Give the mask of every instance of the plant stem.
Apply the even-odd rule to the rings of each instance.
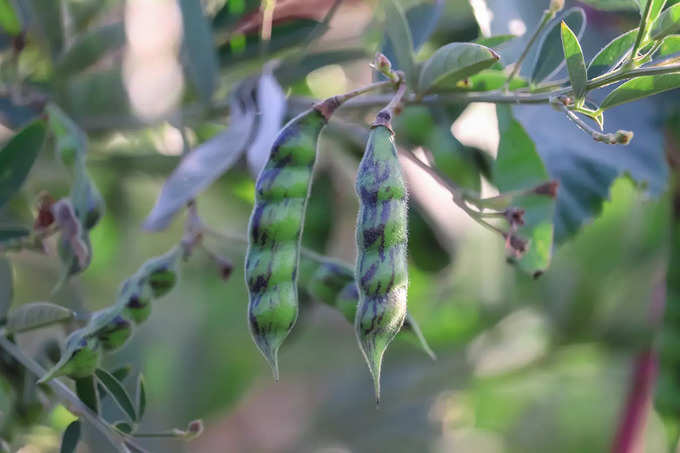
[[[522,64],[542,31],[548,23],[555,16],[555,12],[547,8],[543,13],[542,18],[537,28],[527,43],[517,62],[515,63],[512,71],[505,82],[502,91],[507,92],[509,85],[520,70]]]
[[[623,134],[628,134],[631,139],[633,134],[629,132],[620,131],[616,133],[603,133],[593,128],[579,117],[579,116],[559,101],[556,101],[553,105],[558,106],[567,116],[574,123],[582,130],[591,136],[596,141],[608,144],[624,144],[619,137],[625,138]]]
[[[353,98],[360,96],[369,92],[377,90],[386,87],[394,85],[394,83],[390,80],[383,81],[375,82],[343,94],[335,96],[339,103],[343,103]]]
[[[627,59],[626,63],[624,63],[623,67],[628,67],[633,64],[640,48],[642,43],[642,41],[647,33],[647,27],[651,11],[651,7],[654,2],[653,0],[647,0],[647,2],[643,14],[642,14],[638,32],[636,36],[636,40],[630,54]]]
[[[105,422],[79,399],[71,390],[71,389],[58,379],[54,378],[46,383],[62,401],[66,403],[68,409],[75,415],[85,419],[99,431],[121,452],[128,452],[126,443],[141,451],[144,451],[141,447],[136,445],[111,429],[109,425]],[[26,355],[0,331],[0,347],[11,355],[28,370],[37,377],[41,377],[45,374],[45,370],[35,361]]]

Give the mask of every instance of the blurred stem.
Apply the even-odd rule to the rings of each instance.
[[[54,392],[60,400],[64,403],[66,408],[75,415],[86,420],[106,437],[116,448],[119,452],[128,452],[127,443],[139,451],[146,451],[139,446],[126,439],[120,434],[116,432],[104,421],[84,404],[71,390],[68,386],[58,379],[54,378],[46,383]],[[24,367],[37,377],[41,377],[45,374],[45,370],[35,361],[26,355],[12,342],[0,330],[0,347],[8,353]]]
[[[651,13],[651,8],[654,1],[652,0],[647,0],[646,6],[642,15],[637,35],[636,36],[636,40],[631,51],[626,61],[623,66],[624,68],[629,67],[633,65],[637,57],[637,55],[641,47],[643,39],[644,39],[647,33],[647,26],[649,21],[649,17]]]
[[[503,87],[503,91],[507,93],[509,85],[520,70],[522,64],[542,31],[546,26],[555,16],[555,12],[551,9],[546,9],[543,13],[542,18],[537,28],[527,43],[522,53],[514,66]]]

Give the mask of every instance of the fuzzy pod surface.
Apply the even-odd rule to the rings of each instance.
[[[99,365],[101,358],[101,350],[99,342],[97,338],[86,334],[85,329],[80,329],[73,332],[66,340],[64,350],[58,363],[43,376],[39,379],[38,383],[42,383],[59,376],[67,376],[75,379],[85,377],[93,374],[95,370]]]
[[[356,236],[358,254],[355,269],[355,275],[359,298],[354,325],[360,348],[366,360],[374,382],[376,401],[380,399],[380,375],[382,360],[385,350],[400,330],[406,317],[408,277],[407,272],[407,192],[389,122],[391,115],[382,110],[373,126],[357,173],[356,190],[360,204],[357,221]]]
[[[299,308],[297,283],[301,239],[306,207],[310,191],[319,135],[338,103],[331,98],[294,118],[281,130],[272,147],[269,158],[257,179],[255,190],[255,204],[250,218],[248,238],[249,242],[245,266],[245,279],[249,295],[248,322],[251,335],[256,345],[272,368],[274,376],[278,381],[278,350],[292,329],[297,319]]]

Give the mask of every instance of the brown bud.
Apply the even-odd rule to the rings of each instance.
[[[620,130],[618,131],[617,131],[615,135],[616,143],[626,145],[630,143],[630,142],[633,138],[634,134],[632,131]]]
[[[225,281],[229,280],[233,270],[233,264],[229,258],[223,257],[217,255],[213,257],[218,268],[221,278]]]
[[[39,194],[37,202],[37,213],[33,227],[34,230],[43,230],[45,229],[54,223],[55,219],[54,215],[52,211],[52,206],[54,205],[55,201],[48,192],[44,191]]]
[[[557,194],[557,190],[559,185],[559,181],[550,181],[535,187],[532,191],[535,194],[548,196],[552,198],[556,198]]]
[[[509,233],[505,235],[506,241],[506,248],[512,257],[516,258],[520,258],[527,250],[528,242],[524,239],[518,236],[513,233]]]
[[[504,215],[506,219],[510,224],[513,228],[524,225],[524,218],[525,210],[520,208],[514,207],[509,207],[504,211]]]
[[[383,53],[378,53],[374,61],[374,65],[377,70],[382,73],[389,74],[392,70],[392,66],[390,61]]]

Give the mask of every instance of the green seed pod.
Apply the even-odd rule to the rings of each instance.
[[[133,323],[125,318],[121,315],[118,315],[102,329],[97,332],[97,337],[105,351],[110,351],[119,349],[132,337],[133,331]]]
[[[354,271],[346,263],[318,256],[311,257],[303,255],[299,265],[303,271],[300,275],[300,285],[312,298],[329,306],[339,311],[350,323],[354,324],[359,297],[358,289],[354,280]],[[404,333],[411,333],[419,343],[422,350],[434,360],[436,357],[426,340],[414,318],[408,312],[400,333],[400,337]]]
[[[332,98],[293,119],[281,130],[272,147],[269,159],[257,179],[254,208],[249,223],[249,247],[246,255],[245,278],[249,294],[248,321],[251,334],[257,346],[272,368],[274,376],[278,381],[278,350],[294,326],[298,315],[298,301],[297,278],[301,238],[306,206],[310,190],[319,134],[339,102]]]
[[[153,298],[158,298],[162,297],[171,291],[176,284],[179,274],[179,266],[181,251],[180,247],[175,247],[167,253],[161,256],[150,259],[143,265],[137,273],[140,279],[147,282],[151,289]]]
[[[67,376],[71,378],[81,378],[91,375],[99,365],[101,358],[101,350],[99,342],[97,338],[93,336],[87,335],[86,327],[75,331],[66,339],[65,348],[63,353],[59,362],[37,382],[42,383],[59,376]]]
[[[355,330],[360,347],[373,377],[377,401],[380,397],[380,372],[383,354],[403,325],[407,310],[407,288],[408,284],[407,267],[407,193],[393,140],[393,134],[389,125],[391,114],[383,110],[378,115],[370,134],[365,152],[358,170],[356,188],[360,203],[356,234],[358,253],[355,271],[355,276],[359,291],[359,301],[355,321]]]
[[[146,321],[150,315],[152,306],[151,302],[152,298],[152,291],[150,286],[146,285],[141,285],[137,282],[131,283],[131,291],[126,293],[126,297],[124,300],[124,308],[122,316],[127,319],[134,321],[135,324],[140,324]]]

